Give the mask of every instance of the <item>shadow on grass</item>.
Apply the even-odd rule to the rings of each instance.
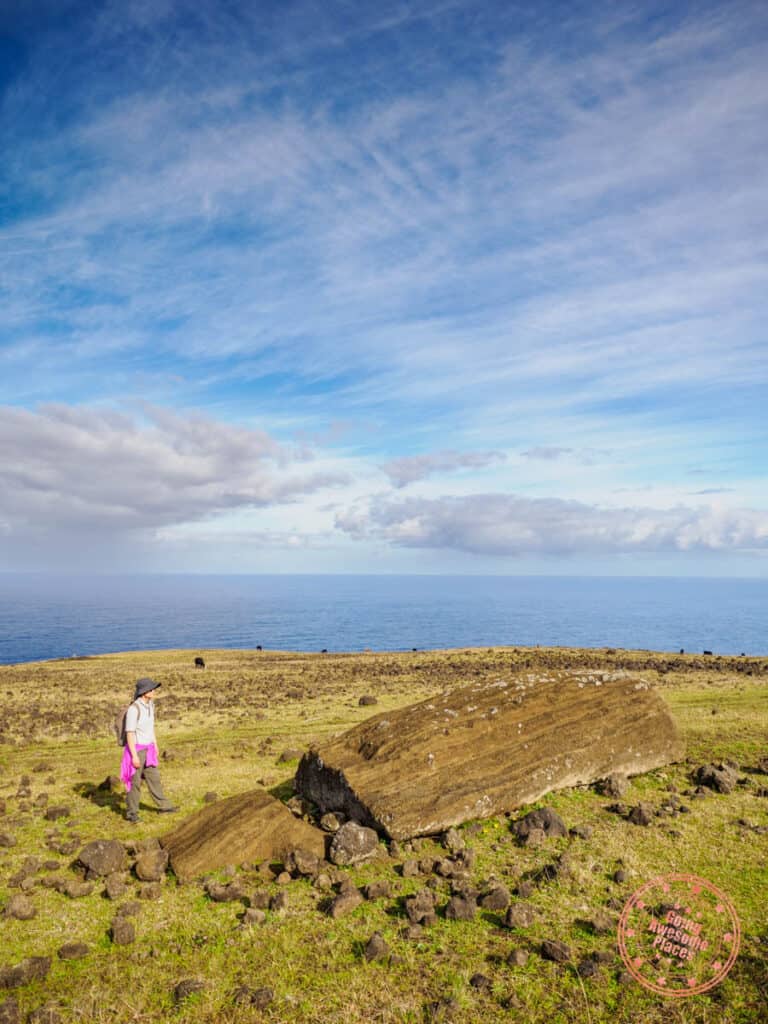
[[[110,782],[109,786],[106,781],[100,784],[95,784],[91,782],[78,782],[73,787],[73,791],[82,798],[87,799],[97,806],[109,808],[115,814],[122,817],[125,813],[125,794],[115,790]]]

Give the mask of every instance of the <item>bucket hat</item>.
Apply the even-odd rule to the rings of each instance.
[[[138,699],[141,696],[161,686],[162,684],[148,677],[145,677],[138,680],[135,687],[134,700]]]

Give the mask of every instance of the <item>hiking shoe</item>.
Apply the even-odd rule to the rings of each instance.
[[[162,807],[158,808],[158,813],[176,813],[180,809],[176,806],[171,806],[169,807]]]
[[[131,824],[135,824],[139,823],[140,820],[138,816],[126,816],[126,822]]]

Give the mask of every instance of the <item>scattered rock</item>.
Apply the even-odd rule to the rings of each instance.
[[[360,697],[358,702],[359,706],[372,706],[378,704],[378,699],[373,695],[368,694]]]
[[[46,820],[53,821],[65,818],[71,817],[71,807],[64,805],[58,805],[47,808],[44,816]]]
[[[110,930],[110,936],[113,944],[123,946],[132,944],[136,938],[135,925],[122,914],[114,918]]]
[[[82,942],[72,941],[61,946],[58,951],[58,957],[63,960],[75,960],[84,958],[90,951],[89,946]]]
[[[578,825],[570,828],[569,833],[573,836],[586,840],[590,839],[593,834],[593,830],[592,826],[586,825]]]
[[[694,780],[701,786],[705,786],[723,794],[730,794],[736,786],[738,779],[738,772],[727,763],[704,765],[698,768],[694,775]]]
[[[401,930],[400,934],[402,938],[412,941],[417,941],[423,937],[424,929],[422,925],[418,923],[410,923]]]
[[[615,799],[619,799],[625,795],[630,786],[629,780],[623,773],[613,772],[605,778],[598,781],[595,787],[598,793]]]
[[[169,853],[158,845],[156,848],[142,850],[137,857],[134,869],[139,880],[147,882],[158,882],[164,877],[169,863]]]
[[[471,976],[469,983],[471,987],[479,991],[486,992],[491,992],[493,985],[492,980],[487,976],[479,972],[477,972]]]
[[[551,807],[544,807],[530,812],[512,824],[511,829],[519,840],[526,840],[533,829],[541,829],[547,838],[563,836],[567,836],[568,830],[559,815]]]
[[[249,927],[262,924],[266,921],[266,914],[264,910],[253,907],[249,907],[244,912],[241,918],[242,927]]]
[[[571,960],[571,950],[565,943],[559,940],[552,940],[548,939],[543,941],[540,948],[541,956],[545,959],[559,963]]]
[[[289,897],[287,891],[281,891],[273,896],[270,900],[269,907],[270,910],[275,913],[281,914],[289,907]]]
[[[465,840],[456,828],[449,828],[444,834],[442,838],[443,845],[451,854],[455,854],[461,851],[465,848]]]
[[[455,920],[470,921],[474,920],[477,908],[476,902],[472,899],[461,896],[452,896],[448,902],[445,909],[445,916],[447,920]]]
[[[580,977],[585,978],[595,977],[599,972],[599,966],[592,957],[587,957],[579,962],[577,966],[577,971]]]
[[[598,909],[588,921],[588,925],[594,934],[601,935],[615,932],[617,925],[615,918],[605,910]]]
[[[5,912],[5,917],[23,921],[27,921],[33,919],[36,915],[37,911],[31,899],[23,893],[19,893],[12,896],[6,905]]]
[[[435,916],[435,897],[433,892],[428,889],[422,889],[417,893],[406,898],[404,904],[407,917],[412,924],[421,924],[425,922],[430,923]]]
[[[224,884],[211,880],[205,883],[204,888],[211,901],[218,903],[230,902],[242,899],[245,895],[242,883],[239,879],[235,879],[230,883]]]
[[[11,848],[17,845],[17,840],[15,836],[7,832],[0,832],[0,848]]]
[[[86,868],[88,878],[106,877],[116,872],[122,871],[126,866],[126,852],[122,843],[116,840],[99,839],[89,843],[79,852],[77,860]]]
[[[0,1024],[22,1024],[21,1012],[16,1000],[12,998],[0,1003]]]
[[[613,879],[615,883],[620,884],[626,884],[629,880],[629,872],[623,869],[617,869],[613,875]]]
[[[530,926],[533,922],[538,912],[536,907],[531,904],[523,902],[513,902],[507,910],[504,921],[505,926],[509,928],[525,928]]]
[[[128,901],[117,909],[117,916],[126,917],[136,916],[141,912],[142,908],[141,904],[137,899]]]
[[[159,899],[162,895],[162,887],[160,883],[156,882],[149,882],[142,884],[139,888],[138,895],[140,899],[149,901]]]
[[[74,880],[66,880],[61,887],[56,887],[58,891],[72,899],[78,899],[86,897],[92,894],[95,887],[93,882],[86,882]]]
[[[254,989],[242,984],[233,994],[233,1001],[238,1004],[250,1006],[258,1010],[266,1009],[274,999],[274,992],[271,988],[265,987]]]
[[[304,753],[303,749],[291,748],[283,751],[279,756],[277,760],[277,764],[282,764],[300,760]]]
[[[336,919],[347,914],[358,907],[363,902],[363,898],[359,891],[355,889],[339,893],[331,902],[327,911],[329,916]]]
[[[182,980],[175,986],[173,994],[174,998],[174,1002],[178,1005],[188,998],[205,990],[206,984],[203,980],[195,978],[188,978]]]
[[[390,955],[390,949],[380,932],[376,931],[370,938],[366,944],[364,951],[364,957],[368,962],[385,959]]]
[[[511,898],[509,890],[503,883],[495,883],[480,897],[480,906],[484,909],[492,911],[503,911],[508,907]]]
[[[209,804],[214,803],[218,800],[218,794],[214,791],[209,791],[204,794],[202,799],[205,804]]]
[[[364,895],[367,900],[371,901],[382,898],[389,898],[391,894],[391,886],[389,881],[382,879],[370,883],[364,887]]]
[[[507,955],[506,962],[509,966],[516,967],[522,967],[527,964],[529,957],[528,952],[522,948],[515,948]]]
[[[337,832],[342,825],[346,820],[346,816],[340,812],[327,812],[320,817],[319,825],[325,832],[333,833]]]
[[[335,834],[330,846],[329,857],[333,864],[347,866],[360,863],[373,857],[378,852],[378,835],[373,829],[361,826],[352,821],[347,821]]]
[[[307,877],[314,876],[319,873],[323,860],[312,851],[301,848],[296,848],[288,854],[285,863],[285,869],[295,875]]]
[[[50,971],[51,963],[51,957],[28,957],[15,966],[0,968],[0,988],[16,988],[33,981],[44,980]]]
[[[402,877],[406,878],[417,877],[420,875],[420,870],[418,861],[412,858],[408,858],[403,862],[401,870]]]
[[[110,876],[106,879],[105,888],[105,894],[111,900],[116,900],[122,898],[128,890],[128,886],[124,878],[121,874],[115,874]]]
[[[627,817],[628,821],[637,826],[648,826],[652,823],[654,815],[653,808],[647,803],[640,802],[631,809]]]

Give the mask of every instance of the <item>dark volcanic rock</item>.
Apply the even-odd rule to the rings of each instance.
[[[30,957],[11,967],[0,968],[0,988],[16,988],[33,981],[44,980],[50,971],[51,963],[51,957]]]
[[[653,809],[649,804],[641,802],[634,806],[630,811],[626,819],[633,824],[640,826],[648,826],[652,823],[654,815]]]
[[[339,894],[332,901],[328,907],[328,915],[335,919],[345,915],[355,909],[363,902],[363,897],[356,888]]]
[[[266,1009],[274,999],[274,992],[271,988],[265,987],[254,989],[245,985],[241,985],[233,994],[233,1000],[236,1004],[250,1006],[258,1010]]]
[[[406,898],[404,904],[407,917],[412,924],[420,924],[426,920],[431,922],[435,915],[435,895],[430,889],[422,889],[417,893]]]
[[[104,877],[123,870],[126,866],[126,854],[125,849],[120,841],[100,839],[89,843],[78,854],[78,861],[87,869],[88,877]]]
[[[366,900],[371,901],[382,898],[389,898],[391,894],[391,886],[388,880],[381,879],[370,883],[364,887],[364,893]]]
[[[358,702],[359,706],[370,706],[377,705],[378,701],[376,697],[372,695],[364,695],[360,697]]]
[[[508,888],[501,883],[496,883],[489,888],[480,898],[480,906],[484,909],[492,911],[499,911],[506,910],[510,902],[510,893]]]
[[[205,981],[195,978],[188,978],[180,981],[174,988],[174,1001],[177,1005],[191,996],[200,993],[206,989],[206,985]]]
[[[74,941],[65,944],[59,948],[58,953],[59,958],[63,960],[72,960],[81,959],[88,955],[89,951],[89,947],[85,943]]]
[[[169,861],[169,851],[162,849],[159,845],[155,848],[145,849],[140,851],[136,859],[134,871],[141,881],[150,882],[160,881],[164,877]]]
[[[364,957],[368,962],[387,958],[390,954],[390,949],[380,932],[374,932],[366,944],[364,951]]]
[[[6,917],[22,921],[27,921],[33,919],[36,915],[37,911],[31,899],[23,893],[19,893],[12,896],[6,905],[5,912]]]
[[[559,940],[543,940],[540,950],[542,958],[556,962],[565,962],[571,959],[571,952],[569,947],[563,942]]]
[[[445,916],[447,920],[455,920],[470,921],[474,920],[477,909],[477,905],[475,900],[456,895],[451,897],[446,906],[445,911]]]
[[[369,859],[375,855],[378,849],[378,834],[372,829],[361,826],[353,821],[348,821],[336,832],[331,843],[329,854],[329,858],[335,865],[346,866],[357,864]]]
[[[695,781],[701,786],[705,786],[720,793],[727,794],[732,792],[738,782],[738,772],[729,765],[721,763],[717,765],[713,764],[704,765],[698,768],[695,774]]]
[[[52,821],[58,820],[64,818],[71,817],[71,807],[64,805],[59,805],[57,806],[49,807],[46,811],[44,816],[47,820]]]
[[[629,788],[630,784],[625,774],[617,772],[613,772],[604,779],[599,780],[595,787],[598,793],[616,799],[623,797]]]
[[[490,992],[492,988],[492,980],[487,976],[479,972],[473,974],[469,982],[470,986],[479,991]]]
[[[0,1002],[0,1024],[22,1024],[22,1018],[20,1009],[16,1000],[13,998]]]
[[[123,915],[119,915],[113,920],[110,931],[111,940],[116,945],[130,945],[135,941],[136,935],[134,924]]]
[[[504,923],[508,928],[522,928],[529,927],[533,922],[538,912],[536,908],[532,905],[524,902],[513,902],[507,910]]]
[[[530,812],[520,819],[514,822],[511,827],[512,832],[521,840],[525,840],[533,829],[541,829],[547,837],[567,836],[568,831],[564,823],[557,813],[551,807],[544,807]]]

